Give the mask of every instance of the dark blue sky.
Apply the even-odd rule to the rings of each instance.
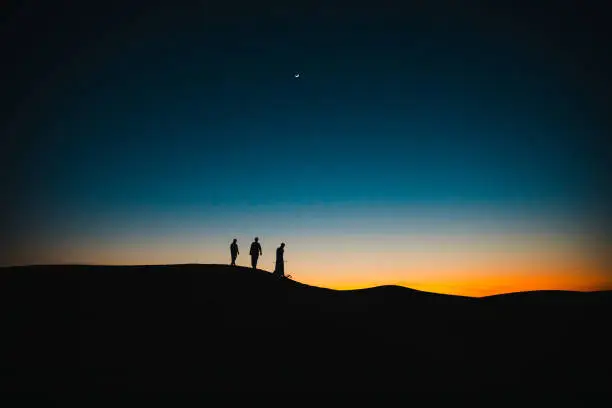
[[[35,228],[60,230],[74,218],[95,226],[97,214],[117,213],[126,218],[141,211],[179,212],[196,207],[213,216],[218,209],[236,208],[257,217],[256,206],[406,204],[457,206],[473,203],[512,208],[550,207],[591,219],[594,234],[607,234],[606,210],[610,203],[610,148],[609,141],[610,62],[605,36],[605,13],[593,2],[536,2],[451,6],[447,5],[353,8],[277,5],[269,7],[192,5],[155,2],[145,5],[101,3],[88,5],[65,2],[66,6],[27,1],[8,8],[2,23],[5,107],[2,120],[5,206],[3,218],[13,234],[28,237]]]

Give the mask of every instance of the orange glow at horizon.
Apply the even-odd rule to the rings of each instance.
[[[286,273],[301,283],[335,289],[355,289],[383,285],[400,285],[419,290],[468,296],[484,296],[503,293],[534,290],[570,290],[587,291],[612,289],[612,272],[604,254],[612,253],[611,243],[598,241],[590,235],[581,222],[557,215],[548,210],[533,214],[518,210],[515,214],[500,214],[488,208],[460,210],[410,209],[385,207],[346,210],[294,209],[279,213],[261,209],[257,224],[245,215],[228,215],[220,219],[198,218],[198,214],[188,213],[156,216],[144,213],[141,219],[118,222],[109,218],[99,222],[105,229],[65,234],[60,241],[51,233],[32,243],[13,264],[71,264],[142,265],[199,263],[204,264],[229,264],[229,243],[237,237],[240,250],[237,265],[250,266],[248,248],[254,236],[260,237],[264,255],[260,259],[258,268],[273,271],[276,246],[285,241]]]
[[[534,290],[573,290],[584,291],[612,289],[612,281],[608,272],[599,264],[581,253],[563,248],[554,248],[552,244],[537,249],[501,250],[494,245],[488,248],[467,248],[456,241],[453,249],[445,249],[439,242],[409,251],[390,245],[385,248],[373,246],[371,242],[361,245],[360,250],[352,251],[349,245],[330,251],[323,248],[335,239],[321,239],[317,245],[307,244],[304,240],[300,253],[300,238],[295,236],[293,240],[287,240],[285,257],[288,261],[285,271],[298,281],[306,284],[340,290],[357,289],[383,285],[400,285],[423,291],[478,297],[503,293]],[[50,259],[48,263],[73,263],[114,265],[210,263],[215,264],[228,264],[225,247],[215,244],[203,250],[199,243],[187,242],[174,246],[167,245],[163,241],[128,245],[117,244],[84,246],[75,245],[57,252],[62,253],[62,258]],[[263,241],[264,255],[259,259],[258,269],[272,271],[276,247]],[[242,243],[237,265],[249,266],[248,243]]]
[[[401,266],[377,268],[373,265],[358,268],[354,265],[350,265],[347,270],[339,266],[328,270],[320,269],[315,273],[308,273],[306,269],[297,268],[287,270],[297,278],[305,275],[309,277],[308,284],[342,290],[365,288],[382,285],[399,285],[423,291],[477,297],[514,292],[537,290],[568,290],[583,291],[612,290],[612,279],[607,271],[602,269],[595,263],[580,259],[542,260],[505,260],[498,262],[465,262],[464,266],[430,262],[430,269],[425,266],[402,270]]]
[[[377,268],[373,265],[364,265],[357,267],[351,262],[343,267],[339,265],[319,266],[317,270],[309,269],[309,263],[305,261],[304,265],[294,267],[286,266],[286,273],[292,275],[295,280],[310,285],[339,290],[359,289],[384,285],[397,285],[423,291],[474,297],[478,297],[505,293],[538,290],[562,290],[583,291],[612,290],[612,279],[608,273],[595,265],[550,263],[530,266],[518,263],[493,266],[482,265],[478,268],[468,266],[464,269],[459,266],[435,269],[410,269],[399,266],[392,268]],[[137,259],[96,257],[76,258],[72,261],[60,262],[38,262],[42,263],[117,265],[146,265],[199,263],[226,264],[226,262],[207,262],[200,259],[186,262],[184,257],[167,257],[159,253],[154,253],[143,258],[149,261],[144,262]],[[273,271],[273,265],[266,256],[260,258],[258,269]],[[249,260],[247,256],[241,256],[237,265],[249,267]]]
[[[539,290],[559,290],[582,291],[612,290],[612,279],[596,271],[585,273],[578,276],[570,276],[558,271],[551,271],[544,274],[540,272],[534,276],[530,276],[526,273],[503,277],[491,276],[487,278],[481,276],[475,277],[465,276],[461,279],[421,281],[411,280],[375,280],[356,282],[336,282],[323,280],[309,284],[341,290],[359,289],[382,285],[397,285],[428,292],[440,293],[474,297],[479,297],[506,293]]]

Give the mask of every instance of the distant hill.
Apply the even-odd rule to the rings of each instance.
[[[612,292],[535,291],[476,298],[438,294],[396,286],[381,286],[365,289],[340,291],[312,286],[288,279],[281,279],[265,271],[222,265],[178,265],[132,266],[45,265],[0,268],[0,303],[5,345],[2,349],[2,385],[9,389],[39,389],[81,386],[87,388],[261,390],[281,388],[289,390],[345,389],[476,389],[510,385],[520,387],[566,386],[581,389],[597,389],[612,384],[610,347],[612,337],[606,328],[612,304]]]

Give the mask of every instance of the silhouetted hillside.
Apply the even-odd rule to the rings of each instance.
[[[11,389],[31,389],[88,387],[146,389],[287,389],[304,390],[327,389],[484,389],[494,386],[600,388],[612,384],[610,349],[612,337],[606,328],[612,303],[612,292],[587,293],[555,291],[530,292],[475,298],[428,293],[398,286],[385,286],[349,291],[336,291],[278,278],[265,271],[228,265],[190,265],[154,266],[31,266],[0,269],[0,302],[5,345],[2,349],[2,386]]]

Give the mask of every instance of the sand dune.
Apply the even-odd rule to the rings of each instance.
[[[179,265],[131,266],[44,265],[0,268],[0,302],[5,346],[2,350],[2,387],[9,389],[106,388],[148,389],[308,390],[355,389],[363,390],[444,389],[479,390],[494,387],[605,389],[612,383],[610,347],[612,339],[606,327],[612,303],[612,292],[576,292],[554,291],[527,292],[476,298],[437,294],[396,286],[340,291],[312,286],[292,280],[278,278],[266,271],[220,265]]]

